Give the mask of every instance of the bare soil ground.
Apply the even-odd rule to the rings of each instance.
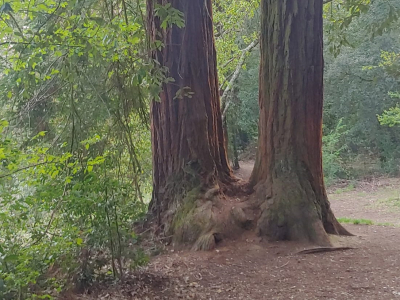
[[[341,187],[335,186],[329,189],[329,198],[332,207],[337,217],[345,217],[355,219],[367,219],[373,221],[374,224],[400,226],[400,178],[376,178],[365,181],[359,181],[355,183],[344,182],[345,186]]]
[[[345,224],[346,228],[356,236],[352,237],[333,237],[334,244],[340,246],[349,246],[355,248],[344,251],[327,252],[311,254],[299,254],[298,252],[313,246],[290,242],[282,242],[270,243],[252,235],[247,236],[235,241],[222,242],[215,250],[206,252],[174,251],[170,249],[165,253],[153,258],[148,266],[126,279],[124,284],[110,285],[99,290],[97,295],[83,295],[75,298],[82,299],[253,299],[400,299],[400,179],[381,179],[353,183],[345,182],[330,189],[329,197],[336,216],[354,219],[368,219],[379,225],[361,225]],[[251,175],[253,161],[241,162],[241,169],[236,172],[236,176],[246,179]]]

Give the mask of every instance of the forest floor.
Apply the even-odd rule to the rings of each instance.
[[[206,252],[174,251],[170,249],[164,253],[151,259],[150,264],[118,285],[111,285],[98,290],[98,295],[82,295],[74,299],[224,299],[346,299],[400,299],[400,178],[376,178],[357,182],[342,182],[328,189],[329,197],[334,213],[349,231],[356,235],[352,237],[333,237],[334,245],[355,247],[349,250],[308,254],[297,253],[311,246],[292,242],[266,242],[255,236],[249,235],[235,241],[222,242],[215,250]],[[254,161],[248,161],[241,164],[241,169],[236,172],[236,176],[246,179],[250,176]]]

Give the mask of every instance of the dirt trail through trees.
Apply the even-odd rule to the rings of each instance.
[[[83,296],[78,299],[210,299],[214,300],[227,299],[246,299],[250,300],[271,299],[400,299],[400,227],[400,210],[394,197],[400,189],[400,179],[382,179],[360,182],[354,187],[345,184],[331,188],[329,197],[335,214],[340,218],[355,218],[370,219],[374,224],[393,223],[388,225],[361,225],[345,224],[345,227],[353,233],[355,237],[334,237],[335,245],[340,246],[350,246],[356,248],[350,250],[311,254],[297,254],[310,246],[293,242],[279,242],[271,243],[252,235],[242,237],[238,240],[223,242],[213,251],[199,252],[167,250],[164,254],[154,257],[149,265],[134,276],[127,278],[125,284],[114,287],[109,287],[98,296]],[[235,174],[245,179],[251,174],[252,161],[241,162],[241,168]]]

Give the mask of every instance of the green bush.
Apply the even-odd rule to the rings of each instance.
[[[6,137],[7,122],[2,121],[0,127],[0,299],[42,299],[55,297],[60,291],[72,285],[87,286],[92,282],[107,276],[122,277],[126,270],[146,262],[146,256],[135,246],[137,239],[131,225],[145,213],[145,203],[141,202],[131,176],[124,176],[127,168],[122,165],[124,154],[111,147],[99,155],[96,145],[102,141],[100,135],[82,142],[76,150],[53,154],[48,146],[34,146],[22,150],[14,140]],[[41,133],[33,139],[40,139],[45,133]]]
[[[346,127],[342,124],[342,120],[340,120],[334,129],[334,130],[323,136],[323,168],[324,172],[325,180],[328,185],[332,183],[335,179],[347,177],[348,173],[343,160],[343,154],[347,149],[347,147],[343,140],[347,132]]]

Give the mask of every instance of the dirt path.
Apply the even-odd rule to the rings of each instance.
[[[249,160],[245,161],[240,161],[239,166],[240,164],[240,169],[234,171],[234,174],[235,176],[244,180],[248,180],[250,178],[254,165],[254,161],[252,160]]]
[[[374,178],[367,181],[361,181],[355,182],[345,181],[328,189],[328,197],[331,203],[332,208],[336,216],[341,219],[346,218],[354,220],[364,219],[380,225],[391,225],[400,226],[400,178]],[[246,181],[250,177],[254,164],[253,160],[240,162],[241,169],[234,171],[234,175]]]
[[[334,238],[335,244],[355,247],[351,250],[311,254],[297,254],[309,246],[292,242],[269,243],[251,235],[236,241],[223,242],[216,250],[207,252],[174,251],[170,249],[167,253],[153,258],[150,264],[133,277],[127,279],[125,284],[107,288],[100,296],[83,296],[79,299],[205,299],[209,300],[240,299],[256,300],[263,299],[344,299],[400,299],[400,227],[393,226],[400,225],[400,202],[398,194],[400,187],[400,179],[382,179],[368,182],[359,182],[353,187],[347,183],[330,189],[329,197],[336,216],[357,219],[371,219],[375,224],[388,223],[394,224],[389,226],[344,224],[356,236],[344,238]],[[252,163],[241,163],[242,169],[237,171],[235,175],[245,178],[251,175]]]

